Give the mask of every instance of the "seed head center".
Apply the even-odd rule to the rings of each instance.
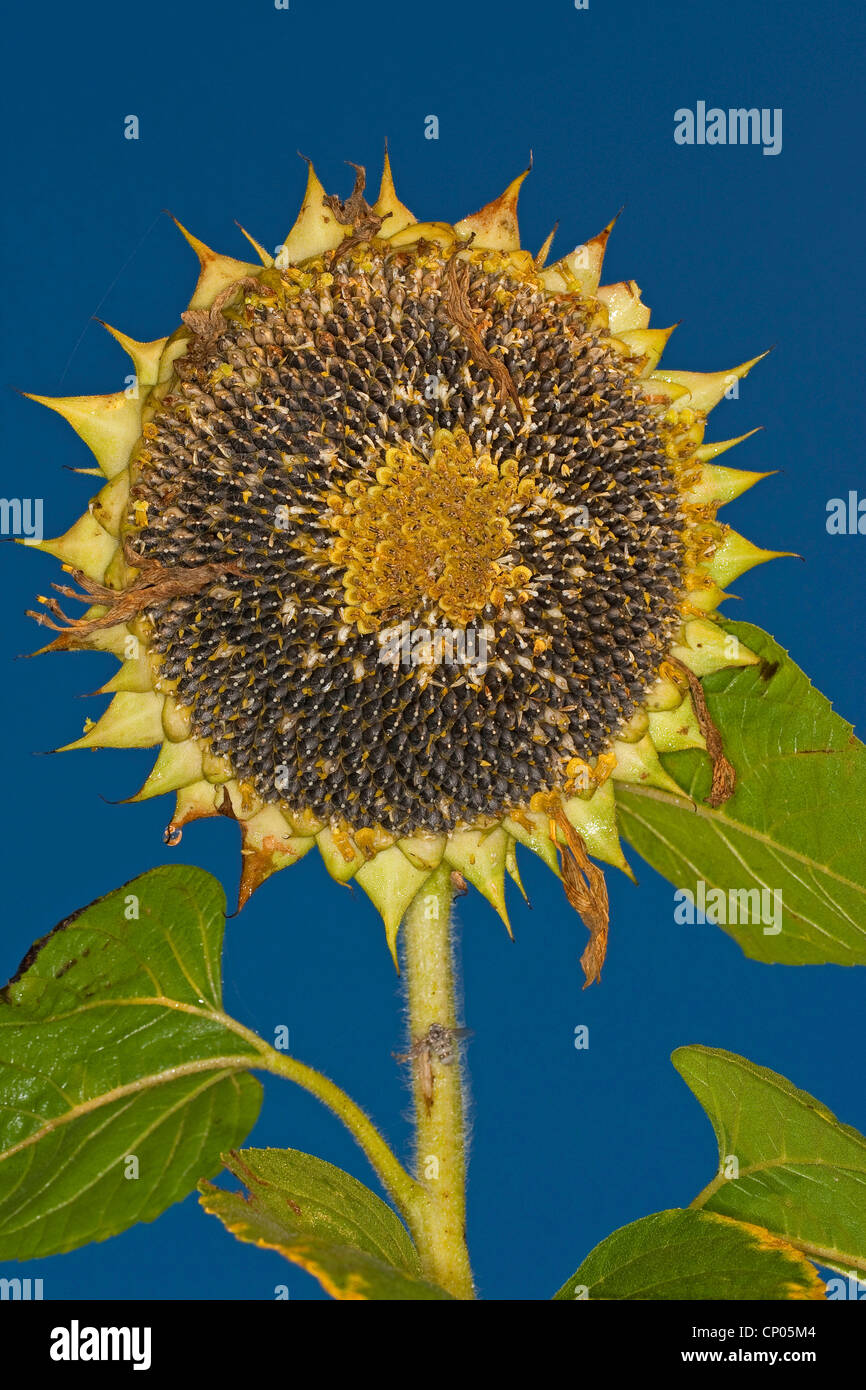
[[[330,550],[331,561],[342,568],[346,604],[341,616],[364,634],[435,605],[447,621],[459,627],[471,622],[488,603],[500,607],[510,590],[519,590],[531,576],[530,570],[520,564],[509,519],[535,492],[531,479],[519,480],[517,461],[507,458],[495,463],[488,452],[477,453],[465,430],[436,429],[426,452],[404,445],[388,447],[382,464],[366,479],[352,479],[340,495],[331,495],[328,523],[336,534]]]

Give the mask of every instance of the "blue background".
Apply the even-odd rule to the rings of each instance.
[[[866,621],[861,597],[865,537],[826,534],[826,501],[864,484],[861,419],[863,286],[860,88],[850,80],[861,15],[854,7],[729,0],[724,6],[570,1],[367,5],[296,0],[283,12],[267,0],[91,4],[19,6],[7,17],[5,225],[3,382],[54,395],[120,390],[130,365],[93,314],[145,340],[172,330],[195,282],[195,258],[161,210],[167,207],[206,242],[245,259],[249,251],[233,218],[271,248],[284,239],[302,195],[307,153],[329,189],[347,195],[353,178],[345,158],[367,164],[374,188],[387,135],[400,196],[420,218],[456,220],[497,194],[535,153],[520,212],[524,243],[534,250],[559,218],[558,253],[592,236],[626,203],[610,245],[604,279],[637,278],[658,326],[681,320],[665,363],[701,370],[727,368],[775,343],[776,350],[710,419],[710,439],[765,426],[731,461],[745,467],[782,470],[725,513],[758,543],[802,554],[744,576],[728,612],[772,631],[848,719],[862,723]],[[527,854],[523,868],[533,910],[514,900],[515,945],[477,895],[458,908],[471,1075],[470,1244],[483,1297],[546,1299],[611,1229],[659,1208],[687,1203],[716,1170],[715,1144],[707,1119],[668,1062],[674,1047],[697,1041],[734,1050],[781,1072],[866,1130],[862,1056],[863,975],[855,970],[758,966],[718,929],[673,923],[673,888],[636,858],[639,889],[610,870],[613,934],[603,984],[583,994],[578,960],[585,936],[555,881]],[[192,826],[174,853],[161,845],[171,801],[113,807],[141,783],[151,756],[138,752],[33,756],[72,738],[103,702],[79,698],[109,677],[114,661],[88,654],[17,661],[41,641],[23,611],[58,573],[53,560],[0,546],[4,619],[0,652],[4,741],[2,862],[7,913],[0,931],[0,979],[9,976],[31,942],[66,914],[155,864],[182,860],[206,866],[236,892],[236,827],[217,820]],[[363,895],[336,886],[315,854],[269,882],[227,931],[225,1006],[267,1036],[287,1024],[296,1054],[339,1080],[407,1155],[409,1096],[391,1054],[404,1046],[401,995],[375,914]],[[281,1282],[300,1300],[324,1297],[313,1280],[273,1255],[238,1245],[190,1199],[158,1220],[89,1250],[0,1272],[44,1277],[46,1296],[269,1299]],[[65,422],[7,390],[3,400],[3,495],[44,496],[46,535],[62,533],[86,504],[90,480],[63,470],[90,460]],[[271,1080],[253,1141],[313,1151],[369,1181],[365,1161],[332,1117],[287,1084]],[[678,147],[673,138],[675,109],[706,105],[784,108],[783,152],[770,158],[757,147]],[[140,140],[123,139],[126,115],[140,116]],[[590,1026],[590,1050],[574,1050],[576,1025]],[[425,115],[440,119],[439,141],[424,139]]]

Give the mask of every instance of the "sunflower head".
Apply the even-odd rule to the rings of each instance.
[[[178,800],[166,836],[175,845],[190,820],[224,813],[243,831],[241,902],[274,870],[291,865],[316,845],[335,879],[360,883],[383,915],[392,952],[404,910],[442,860],[479,889],[505,918],[504,873],[518,879],[514,845],[527,845],[559,873],[592,934],[586,974],[597,975],[606,935],[606,896],[592,857],[628,870],[617,834],[614,783],[640,781],[681,797],[658,752],[705,747],[714,759],[713,798],[729,796],[734,777],[702,700],[700,676],[756,659],[713,621],[728,582],[768,557],[716,519],[717,510],[764,475],[723,468],[711,461],[734,442],[703,444],[706,414],[754,363],[709,375],[660,368],[670,330],[653,329],[634,281],[599,286],[608,228],[551,266],[521,247],[515,211],[522,174],[489,206],[455,224],[416,221],[396,196],[387,159],[377,202],[367,203],[363,169],[348,200],[326,195],[311,165],[301,213],[275,260],[257,244],[259,267],[216,254],[186,232],[202,269],[181,326],[170,337],[146,344],[109,329],[134,360],[138,393],[39,400],[62,413],[91,447],[108,482],[72,529],[41,547],[61,559],[78,587],[53,586],[88,609],[72,618],[50,597],[37,619],[59,631],[50,648],[97,647],[121,658],[108,709],[70,748],[161,745],[154,768],[134,800],[174,791]]]

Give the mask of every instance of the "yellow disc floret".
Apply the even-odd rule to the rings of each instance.
[[[531,479],[519,480],[517,463],[511,458],[495,463],[489,453],[477,454],[465,430],[436,429],[427,456],[410,447],[389,447],[371,485],[350,481],[342,495],[332,496],[329,523],[337,534],[329,555],[333,563],[342,567],[346,602],[342,616],[365,634],[434,602],[447,620],[460,626],[469,623],[490,603],[500,606],[510,588],[519,588],[530,576],[530,570],[518,564],[508,514],[535,493]]]

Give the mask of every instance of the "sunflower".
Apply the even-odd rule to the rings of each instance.
[[[735,441],[703,444],[706,415],[754,362],[709,375],[659,367],[671,329],[653,329],[634,281],[599,286],[609,227],[550,266],[551,235],[536,256],[521,247],[515,210],[523,173],[493,202],[457,223],[418,222],[397,197],[387,156],[377,202],[367,203],[363,168],[348,199],[327,195],[311,164],[299,217],[275,258],[251,238],[260,266],[216,254],[181,227],[201,263],[195,293],[172,336],[143,344],[110,327],[135,364],[135,388],[113,395],[35,399],[61,413],[90,447],[107,482],[69,532],[40,546],[60,559],[74,582],[53,588],[87,606],[77,617],[48,597],[36,619],[59,632],[46,650],[94,648],[120,657],[108,708],[69,748],[161,746],[152,771],[133,800],[177,794],[166,840],[176,845],[190,821],[222,813],[242,829],[241,903],[269,876],[317,848],[336,881],[358,883],[382,914],[392,954],[403,915],[441,865],[477,888],[506,920],[505,873],[520,883],[514,847],[524,844],[558,873],[591,934],[582,962],[588,982],[600,972],[607,936],[607,897],[598,860],[628,871],[617,831],[615,783],[642,783],[682,797],[658,753],[705,748],[713,759],[713,804],[729,797],[736,779],[701,693],[701,676],[757,660],[715,622],[727,583],[777,553],[759,549],[716,519],[717,510],[764,476],[713,463]]]

